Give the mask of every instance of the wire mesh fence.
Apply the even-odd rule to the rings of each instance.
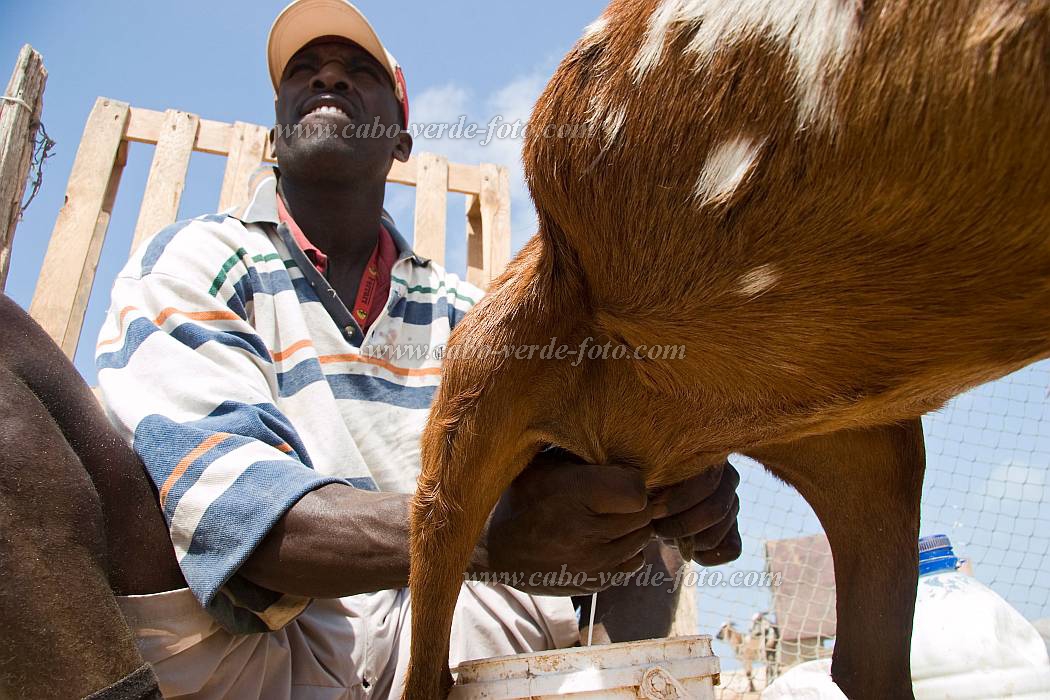
[[[922,535],[947,533],[960,557],[967,559],[974,574],[1033,622],[1050,618],[1050,361],[1037,364],[964,394],[923,420],[927,447],[927,465],[922,504]],[[830,655],[835,636],[834,585],[830,556],[821,526],[809,505],[790,487],[777,480],[752,461],[735,455],[732,460],[740,471],[741,527],[744,552],[717,584],[701,587],[696,593],[701,632],[720,636],[714,647],[722,662],[721,699],[756,697],[768,679],[796,663]],[[781,585],[732,586],[732,571],[782,571]]]

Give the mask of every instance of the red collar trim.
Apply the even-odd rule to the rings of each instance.
[[[291,216],[283,201],[282,197],[278,193],[277,200],[277,209],[280,222],[287,225],[295,241],[322,275],[326,274],[328,265],[328,256],[310,242],[304,233]]]

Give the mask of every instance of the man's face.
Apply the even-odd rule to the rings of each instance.
[[[406,160],[411,150],[411,140],[407,133],[396,128],[401,124],[401,109],[388,73],[369,53],[355,43],[336,37],[323,37],[300,49],[285,67],[278,90],[276,106],[277,128],[275,150],[281,170],[307,168],[334,175],[379,171],[385,177],[391,158]],[[366,126],[368,133],[361,137]]]

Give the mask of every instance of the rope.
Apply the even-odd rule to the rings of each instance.
[[[9,102],[20,105],[27,109],[28,111],[32,112],[32,108],[22,99],[11,96],[5,95],[1,95],[0,100]]]
[[[30,169],[32,179],[29,196],[25,202],[19,209],[16,221],[21,221],[24,213],[37,195],[42,184],[44,162],[55,154],[51,152],[56,144],[55,140],[49,137],[42,122],[38,121],[30,125],[31,131],[35,132],[33,150]],[[8,95],[0,95],[0,100],[22,106],[32,115],[34,109],[22,99]]]

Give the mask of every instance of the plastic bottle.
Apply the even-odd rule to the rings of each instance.
[[[951,699],[993,700],[999,698],[1016,698],[1050,700],[1050,663],[1046,647],[1034,626],[995,592],[974,578],[956,571],[958,563],[947,535],[936,535],[919,539],[919,577],[910,663],[916,700]]]

